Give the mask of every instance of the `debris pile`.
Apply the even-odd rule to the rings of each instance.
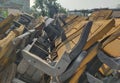
[[[6,18],[0,17],[0,83],[89,83],[112,83],[115,79],[117,81],[113,83],[120,83],[119,74],[120,76],[120,50],[119,52],[120,46],[120,18],[112,18],[111,16],[113,12],[112,10],[100,10],[94,12],[88,17],[84,17],[73,15],[68,16],[64,19],[62,16],[58,16],[54,19],[46,17],[40,17],[37,19],[27,14],[23,14],[16,16],[10,15]]]

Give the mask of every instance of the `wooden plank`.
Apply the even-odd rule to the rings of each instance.
[[[112,14],[112,10],[99,10],[94,12],[89,16],[89,20],[95,21],[100,20],[102,20],[109,19]]]
[[[94,21],[95,25],[94,23],[91,29],[91,34],[90,32],[88,40],[84,48],[85,51],[87,49],[97,41],[98,41],[106,35],[113,27],[115,22],[113,18],[112,20],[106,20],[95,22]],[[95,23],[96,24],[97,22],[97,25],[101,25],[97,27],[96,27]]]
[[[5,52],[6,54],[8,50],[5,49],[11,49],[9,48],[11,47],[8,48],[8,46],[12,44],[12,40],[23,32],[24,28],[24,26],[19,26],[21,27],[17,29],[12,31],[8,34],[8,36],[1,40],[0,41],[0,58],[4,56],[5,54]]]
[[[109,43],[103,48],[105,52],[109,54],[109,56],[116,57],[120,57],[120,37],[118,37],[118,38]]]
[[[8,28],[9,30],[10,25],[13,21],[15,18],[15,16],[11,14],[12,15],[10,15],[1,22],[0,23],[0,34],[2,34],[6,31],[7,31]],[[8,27],[8,25],[9,25],[9,26]]]
[[[17,65],[13,63],[9,65],[4,71],[0,73],[0,83],[11,83],[16,74]]]
[[[15,57],[15,50],[14,52],[15,48],[12,42],[14,38],[21,34],[23,32],[24,28],[23,24],[22,26],[19,26],[21,27],[17,29],[12,31],[8,34],[8,36],[1,40],[0,41],[0,64],[1,68],[5,68],[4,67],[8,65],[6,64],[8,64],[13,61],[14,61]]]

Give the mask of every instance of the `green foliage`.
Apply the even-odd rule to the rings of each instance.
[[[59,9],[59,13],[63,13],[66,14],[67,13],[67,9],[63,7],[58,3],[57,4],[57,5]]]
[[[40,11],[37,10],[35,6],[31,6],[33,7],[30,9],[32,15],[36,18],[42,15]]]
[[[62,7],[58,2],[57,4],[57,0],[35,0],[35,5],[33,6],[34,10],[37,10],[38,9],[41,13],[42,16],[45,16],[54,17],[55,14],[62,13],[66,13],[66,9]]]
[[[5,17],[5,19],[8,15],[8,11],[6,10],[0,10],[0,16]]]

